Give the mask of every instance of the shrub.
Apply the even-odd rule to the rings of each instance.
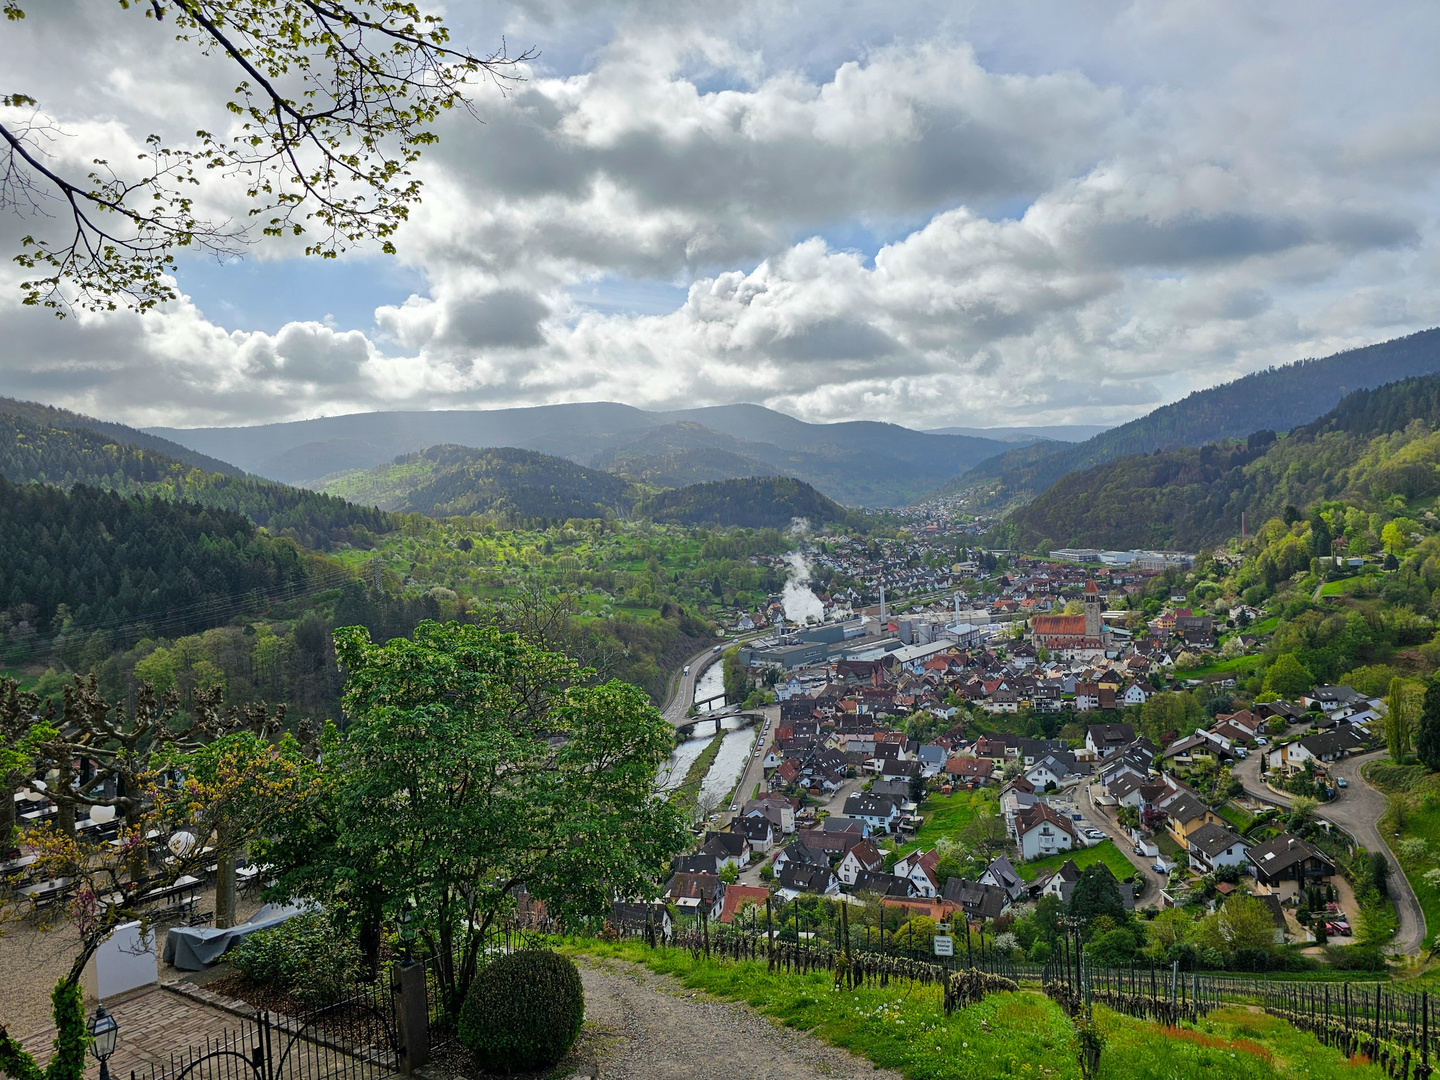
[[[569,1052],[580,1032],[584,1017],[584,994],[578,971],[571,960],[546,950],[526,950],[496,959],[478,973],[462,1006],[458,1036],[483,1068],[499,1072],[527,1071],[556,1064]]]
[[[231,962],[240,973],[253,982],[278,987],[306,1007],[339,1000],[345,988],[356,981],[362,969],[362,958],[356,943],[340,931],[320,912],[296,916],[277,926],[251,934],[230,955]]]
[[[1261,972],[1269,970],[1269,956],[1266,950],[1259,948],[1245,947],[1234,950],[1233,959],[1233,966],[1236,971]]]
[[[1339,970],[1386,971],[1386,958],[1380,947],[1353,946],[1327,946],[1325,952],[1331,966]]]

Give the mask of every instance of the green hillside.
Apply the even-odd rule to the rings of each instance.
[[[441,517],[460,515],[489,514],[520,521],[610,517],[629,510],[639,493],[629,481],[610,473],[581,466],[563,458],[511,447],[477,449],[454,445],[442,445],[398,457],[392,464],[336,478],[324,484],[327,492],[348,499],[375,503],[385,509]]]
[[[84,432],[102,436],[108,441],[158,453],[171,460],[212,473],[237,477],[246,475],[242,470],[229,463],[193,450],[178,443],[125,425],[96,419],[52,406],[0,397],[0,415],[15,417],[36,427],[74,432]]]
[[[1398,380],[1440,372],[1440,328],[1394,340],[1262,371],[1223,385],[1203,390],[1074,446],[1044,450],[1045,443],[1011,450],[984,461],[942,489],[947,492],[970,491],[980,504],[997,507],[1021,503],[1044,492],[1066,475],[1125,456],[1245,437],[1260,429],[1284,431],[1309,423],[1338,404],[1350,391],[1381,386]]]
[[[1194,550],[1239,534],[1242,511],[1254,528],[1291,505],[1299,508],[1333,499],[1373,511],[1421,513],[1430,508],[1440,486],[1440,376],[1428,376],[1352,393],[1328,414],[1277,439],[1271,431],[1256,432],[1245,442],[1227,442],[1146,455],[1135,455],[1069,475],[1028,505],[1012,513],[1001,528],[1009,540],[1021,546],[1173,547]]]
[[[785,528],[796,518],[806,518],[813,526],[845,517],[845,509],[805,482],[787,477],[760,477],[710,482],[658,493],[641,500],[635,508],[636,515],[672,524]]]
[[[13,409],[0,409],[0,476],[15,483],[42,483],[64,488],[82,484],[127,494],[144,493],[171,500],[189,500],[211,508],[243,514],[275,535],[288,536],[308,547],[326,548],[335,543],[363,540],[370,534],[392,528],[387,515],[371,507],[352,505],[334,497],[245,476],[217,461],[227,472],[208,471],[190,461],[179,460],[151,447],[117,441],[104,427],[130,432],[119,425],[55,426],[51,418],[70,425],[72,415],[27,403],[7,402]],[[164,439],[132,432],[150,443],[165,443]],[[212,460],[177,447],[189,457]]]

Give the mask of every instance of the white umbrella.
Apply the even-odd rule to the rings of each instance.
[[[116,809],[114,805],[101,804],[92,806],[89,813],[90,820],[99,824],[104,824],[114,820],[116,813]]]
[[[184,831],[180,831],[173,834],[168,841],[168,848],[176,857],[183,857],[191,852],[197,844],[196,837],[191,833]]]

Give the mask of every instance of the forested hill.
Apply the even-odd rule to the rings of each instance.
[[[326,548],[337,542],[365,542],[371,533],[391,531],[390,516],[372,507],[352,505],[335,497],[239,475],[233,468],[226,473],[206,471],[192,463],[175,459],[153,448],[116,441],[108,432],[86,426],[58,427],[48,422],[52,415],[74,416],[40,406],[9,402],[26,407],[0,411],[0,476],[15,483],[41,483],[66,488],[79,483],[124,493],[144,492],[170,500],[191,500],[205,506],[240,513],[279,536],[290,536],[306,547]],[[133,432],[149,442],[162,443],[166,440]],[[185,450],[191,458],[204,457]],[[108,425],[127,433],[121,425]]]
[[[1166,547],[1194,550],[1238,535],[1243,511],[1254,528],[1292,504],[1299,509],[1334,498],[1373,511],[1403,509],[1412,516],[1432,508],[1440,483],[1440,376],[1427,376],[1349,394],[1333,411],[1277,439],[1271,431],[1254,432],[1247,440],[1122,458],[1069,476],[1005,520],[999,531],[1004,540],[1024,548],[1079,545],[1107,548]]]
[[[102,436],[109,442],[158,453],[169,459],[207,472],[242,478],[246,473],[229,463],[193,450],[171,440],[117,423],[103,421],[52,406],[0,397],[0,415],[15,417],[38,427],[73,432],[87,432]]]
[[[813,525],[844,518],[845,509],[807,483],[789,477],[759,477],[709,482],[661,492],[643,499],[635,508],[635,514],[660,522],[689,525],[738,526],[753,528],[785,528],[796,518],[805,518]]]
[[[604,518],[627,512],[640,494],[631,482],[609,473],[582,466],[564,458],[512,447],[477,449],[454,445],[441,445],[397,457],[393,464],[346,475],[325,484],[324,490],[347,499],[374,503],[386,509],[438,517],[489,513],[514,522],[561,521],[572,518]]]
[[[1258,372],[1226,384],[1203,390],[1074,446],[1040,454],[1035,446],[1012,450],[983,462],[956,479],[948,489],[966,489],[984,482],[998,487],[1013,500],[1025,500],[1046,490],[1068,473],[1127,455],[1246,437],[1256,429],[1284,431],[1309,423],[1332,408],[1351,391],[1440,372],[1440,329],[1432,329],[1394,340]]]
[[[229,511],[149,497],[129,497],[84,486],[64,490],[36,484],[16,485],[0,477],[0,597],[7,605],[0,613],[8,639],[60,628],[59,622],[112,631],[122,627],[174,635],[218,625],[244,609],[244,598],[274,597],[303,589],[311,580],[307,556],[292,544],[262,537],[248,519]]]

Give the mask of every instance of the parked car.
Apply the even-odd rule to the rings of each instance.
[[[1268,739],[1263,736],[1259,736],[1254,740],[1258,746],[1263,746],[1268,745]]]
[[[1145,853],[1144,849],[1138,844],[1133,847],[1133,853],[1140,856],[1144,857]]]
[[[1348,781],[1343,777],[1336,777],[1336,786],[1340,788],[1348,788]]]

